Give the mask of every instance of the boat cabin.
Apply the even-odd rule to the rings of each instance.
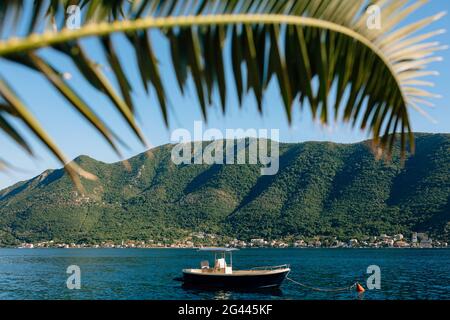
[[[200,248],[199,251],[210,252],[214,253],[214,265],[215,266],[211,267],[208,260],[204,260],[200,262],[201,268],[202,273],[214,273],[233,274],[232,261],[232,252],[239,250],[235,248]],[[228,259],[229,263],[227,263],[227,255]]]

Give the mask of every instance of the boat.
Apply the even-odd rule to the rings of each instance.
[[[220,288],[251,289],[276,288],[280,286],[291,270],[288,264],[276,266],[255,267],[247,270],[233,270],[233,263],[232,252],[238,250],[237,248],[200,248],[199,251],[204,252],[210,252],[214,253],[214,266],[210,268],[208,260],[201,261],[200,268],[182,269],[183,276],[182,279],[184,285],[208,288]],[[229,265],[227,262],[227,254],[229,258]]]

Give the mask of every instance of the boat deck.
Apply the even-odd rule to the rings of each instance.
[[[235,276],[254,275],[261,275],[274,274],[282,272],[290,271],[290,269],[288,268],[272,269],[273,270],[266,269],[268,270],[233,270],[231,274],[225,274],[223,270],[215,270],[211,268],[209,269],[183,269],[184,274],[185,273],[195,274],[212,275],[225,275],[230,276],[237,275]]]

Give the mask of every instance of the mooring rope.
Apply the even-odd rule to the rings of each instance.
[[[319,288],[306,285],[288,277],[286,277],[286,279],[298,285],[315,291],[330,292],[334,292],[345,291],[350,290],[357,286],[358,282],[356,282],[353,284],[349,286],[337,288]]]

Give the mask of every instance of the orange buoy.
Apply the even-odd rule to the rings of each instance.
[[[362,285],[361,285],[358,283],[356,283],[356,291],[359,293],[365,292],[365,290]]]

